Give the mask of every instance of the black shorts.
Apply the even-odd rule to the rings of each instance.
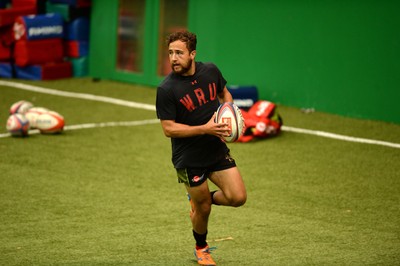
[[[213,165],[209,167],[205,168],[180,168],[176,169],[178,177],[178,183],[185,183],[187,186],[192,187],[198,186],[208,179],[211,173],[214,172],[223,170],[231,168],[236,166],[235,161],[230,155],[228,151],[224,159]]]

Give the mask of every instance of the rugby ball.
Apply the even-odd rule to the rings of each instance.
[[[6,128],[9,133],[14,136],[24,136],[28,135],[29,125],[29,120],[22,114],[17,113],[15,114],[10,115],[7,121]]]
[[[35,125],[37,129],[39,129],[41,133],[45,134],[60,133],[63,131],[64,126],[65,122],[64,121],[64,117],[59,114],[59,113],[52,111],[48,111],[37,116]]]
[[[29,109],[33,107],[33,104],[30,102],[23,100],[22,100],[15,103],[11,106],[9,111],[11,115],[12,114],[19,113],[23,114],[27,112]]]
[[[38,115],[51,111],[46,108],[40,107],[31,107],[25,114],[26,117],[29,121],[31,130],[36,128],[36,122]]]
[[[229,143],[237,141],[241,136],[243,134],[244,126],[244,119],[240,110],[235,104],[228,102],[224,102],[226,103],[221,104],[218,109],[216,113],[216,123],[227,123],[230,130],[230,135],[226,137],[223,137],[224,141]]]

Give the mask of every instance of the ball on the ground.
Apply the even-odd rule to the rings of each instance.
[[[21,113],[21,114],[25,114],[29,109],[33,107],[33,104],[31,102],[23,100],[13,103],[9,110],[10,114]]]
[[[45,134],[49,134],[60,133],[63,131],[65,123],[64,118],[63,116],[56,112],[52,111],[48,111],[37,116],[36,121],[36,128],[40,130],[41,133]]]
[[[29,127],[29,120],[22,114],[16,113],[11,115],[10,115],[7,121],[6,128],[9,133],[14,136],[26,136],[28,135]]]
[[[244,126],[244,120],[240,110],[235,104],[228,102],[224,102],[226,103],[221,104],[218,109],[216,115],[216,123],[227,123],[229,128],[230,128],[230,135],[226,137],[222,138],[229,143],[237,141],[239,139],[243,132]]]
[[[31,107],[25,114],[26,118],[29,120],[30,126],[31,129],[35,129],[37,127],[36,124],[37,117],[41,114],[51,111],[49,109],[42,107]]]

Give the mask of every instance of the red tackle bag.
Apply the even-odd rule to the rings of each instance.
[[[282,119],[277,110],[277,106],[273,103],[265,100],[261,100],[256,102],[248,111],[241,110],[243,116],[245,120],[245,129],[243,134],[238,140],[238,142],[248,142],[255,138],[265,138],[278,135],[280,131],[281,127],[283,123]]]

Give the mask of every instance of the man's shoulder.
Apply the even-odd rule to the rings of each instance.
[[[198,74],[209,74],[220,73],[220,71],[219,69],[214,63],[210,62],[198,62],[200,63],[196,66]]]
[[[211,62],[198,62],[196,63],[197,65],[196,67],[200,68],[209,69],[214,69],[218,67],[213,63]]]
[[[173,76],[173,73],[171,73],[167,75],[159,85],[158,87],[161,88],[166,89],[171,88],[174,83],[176,82],[176,78],[174,74]]]

